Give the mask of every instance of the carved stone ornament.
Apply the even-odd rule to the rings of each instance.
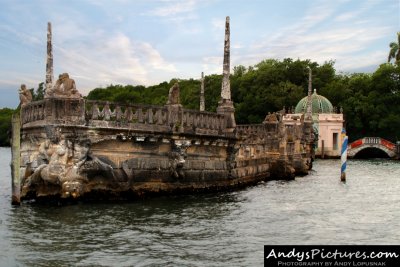
[[[19,90],[19,94],[20,102],[21,106],[23,106],[31,102],[32,100],[32,96],[31,91],[27,89],[25,84],[22,84],[20,89]]]
[[[174,86],[170,88],[169,93],[167,105],[173,105],[180,104],[180,91],[178,83],[176,83],[173,85]]]
[[[75,81],[69,77],[68,73],[64,73],[59,75],[59,78],[56,82],[54,86],[51,90],[46,90],[46,98],[49,97],[61,97],[74,98],[78,98],[82,97],[81,95],[76,88]]]
[[[171,175],[177,179],[180,178],[184,178],[184,174],[183,167],[186,161],[185,159],[187,156],[187,150],[190,145],[186,143],[180,143],[178,142],[174,144],[170,153],[170,171]]]

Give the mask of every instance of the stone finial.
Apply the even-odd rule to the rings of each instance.
[[[170,88],[168,98],[167,105],[173,105],[180,104],[180,92],[179,85],[180,84],[176,83],[173,85],[174,86]]]
[[[46,70],[46,91],[49,90],[51,90],[53,86],[53,77],[54,79],[53,72],[53,61],[52,42],[52,35],[51,24],[52,23],[48,22],[47,31],[47,51]]]
[[[221,97],[222,101],[227,100],[231,100],[230,79],[229,80],[230,72],[230,20],[229,16],[226,17],[225,30],[224,48],[223,69],[223,77],[221,93]]]
[[[200,111],[205,111],[205,104],[204,87],[204,74],[202,71],[201,76],[201,82],[200,99]]]
[[[22,84],[19,90],[19,94],[20,102],[21,106],[23,106],[31,102],[32,100],[32,96],[31,91],[27,89],[25,84]]]

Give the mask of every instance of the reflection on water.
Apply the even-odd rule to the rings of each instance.
[[[0,213],[0,262],[6,266],[211,266],[263,266],[263,245],[268,244],[398,244],[400,240],[399,222],[400,212],[397,206],[400,199],[400,162],[384,160],[349,161],[346,185],[339,181],[339,160],[316,161],[311,175],[290,182],[272,181],[239,191],[207,195],[163,197],[128,203],[79,204],[68,206],[42,206],[26,204],[16,208],[11,208],[10,199],[9,149],[0,149],[1,178]]]

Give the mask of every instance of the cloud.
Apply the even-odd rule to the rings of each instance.
[[[221,18],[213,18],[211,21],[211,23],[214,29],[220,31],[220,30],[224,30],[225,28],[225,19]]]
[[[108,0],[86,0],[86,1],[95,6],[106,7],[108,7],[108,4],[111,2]],[[131,1],[129,0],[113,0],[114,3],[119,4],[127,4]]]
[[[166,62],[158,51],[149,43],[131,40],[129,37],[122,33],[117,33],[111,36],[105,35],[101,37],[101,41],[97,40],[89,40],[85,43],[75,43],[68,47],[56,46],[54,58],[60,72],[70,72],[70,75],[77,78],[77,85],[82,89],[83,94],[96,87],[111,84],[138,84],[149,85],[156,81],[160,82],[156,78],[147,76],[153,70],[161,70],[165,72],[174,73],[177,71],[174,65]]]
[[[67,71],[75,80],[80,91],[86,93],[93,88],[110,84],[154,84],[176,77],[197,76],[202,70],[207,74],[222,73],[223,35],[226,12],[232,17],[231,65],[253,65],[266,58],[293,58],[310,59],[319,63],[332,59],[336,61],[335,67],[341,72],[381,63],[386,60],[388,43],[394,40],[398,19],[399,1],[377,0],[354,1],[348,0],[328,1],[320,0],[291,3],[290,9],[297,11],[290,19],[284,16],[289,3],[279,4],[269,17],[261,10],[269,10],[262,0],[254,4],[236,2],[227,7],[228,1],[212,0],[162,0],[140,1],[118,0],[118,3],[101,0],[79,1],[67,4],[43,0],[34,3],[24,2],[5,5],[0,11],[0,38],[2,70],[0,74],[0,87],[5,88],[18,88],[20,83],[25,83],[30,87],[36,86],[45,76],[46,22],[53,21],[53,36],[55,76]],[[16,17],[25,18],[16,21]]]
[[[203,61],[202,65],[202,69],[206,75],[209,74],[213,74],[217,73],[218,74],[222,73],[223,56],[211,56],[209,57],[205,57],[201,60]]]
[[[149,43],[143,42],[138,42],[137,44],[139,52],[141,56],[143,61],[148,61],[147,65],[148,64],[152,67],[156,69],[162,70],[170,72],[175,72],[177,71],[174,65],[169,63],[166,63],[164,59],[163,59],[158,51],[152,47]]]
[[[29,88],[37,88],[38,84],[41,82],[36,75],[32,74],[24,74],[23,78],[22,76],[21,78],[21,73],[13,71],[3,71],[2,73],[4,77],[8,77],[5,79],[0,79],[0,90],[8,90],[8,88],[15,88],[15,92],[17,92],[17,90],[20,86],[21,84],[25,84]]]
[[[174,64],[167,62],[160,51],[153,45],[146,41],[136,40],[125,33],[117,30],[104,29],[82,13],[70,9],[63,14],[57,14],[51,13],[48,20],[52,21],[53,35],[54,79],[61,73],[67,72],[76,82],[78,90],[84,94],[96,87],[102,87],[112,84],[137,84],[150,85],[164,81],[163,79],[176,75],[177,70]],[[2,71],[0,84],[1,88],[16,88],[22,83],[26,83],[28,87],[37,87],[38,83],[44,80],[45,74],[46,26],[45,22],[39,33],[19,31],[6,24],[1,24],[0,29],[10,35],[20,43],[24,43],[24,49],[32,50],[40,55],[39,66],[32,70],[15,70],[15,73]],[[70,17],[72,13],[74,20]]]
[[[361,15],[368,10],[372,8],[378,3],[381,2],[378,0],[365,0],[362,5],[358,7],[355,11],[352,11],[341,13],[336,17],[334,19],[335,22],[348,22],[352,23],[352,21],[350,20],[357,19],[357,17]]]
[[[340,57],[338,59],[339,63],[337,67],[341,69],[350,70],[354,70],[359,71],[368,67],[373,67],[373,69],[376,69],[380,63],[384,63],[385,60],[388,54],[384,51],[374,51],[376,52],[368,53],[368,54],[352,56],[350,55],[344,58]]]
[[[390,34],[391,28],[374,23],[374,20],[369,21],[364,19],[367,15],[363,13],[372,8],[375,2],[369,0],[355,12],[342,13],[338,16],[334,15],[341,9],[340,4],[345,4],[347,3],[326,2],[315,5],[301,18],[292,26],[281,29],[277,29],[278,34],[266,37],[260,40],[255,40],[252,45],[248,48],[248,52],[238,55],[238,61],[242,64],[246,63],[249,65],[254,64],[265,58],[293,58],[310,59],[322,63],[329,60],[336,60],[336,67],[346,70],[355,68],[358,63],[361,67],[373,64],[378,64],[386,57],[379,58],[384,52],[372,51],[366,50],[376,41]],[[336,23],[332,23],[333,18]],[[348,19],[351,19],[351,23],[349,23]],[[369,53],[374,56],[369,57]],[[357,60],[357,58],[362,58],[362,60]]]
[[[334,2],[324,2],[319,5],[315,4],[306,12],[306,14],[297,21],[291,25],[280,29],[276,29],[277,33],[269,37],[265,38],[265,40],[256,40],[252,46],[253,49],[261,49],[266,46],[268,46],[272,43],[277,44],[282,41],[286,41],[286,44],[290,44],[292,39],[297,38],[301,36],[305,36],[312,33],[312,28],[320,25],[323,21],[327,19],[332,15],[334,8],[333,6]]]
[[[372,27],[367,29],[354,27],[349,27],[345,29],[333,29],[322,31],[311,32],[303,35],[292,35],[288,37],[283,36],[269,41],[269,45],[265,45],[256,49],[252,49],[251,53],[245,53],[239,56],[239,61],[256,63],[263,58],[293,58],[310,59],[322,63],[332,59],[337,61],[336,67],[347,69],[360,62],[356,59],[360,57],[360,53],[365,53],[364,57],[368,57],[365,50],[373,42],[379,39],[389,33],[390,29],[383,27]],[[379,61],[378,57],[374,57],[375,63],[377,64],[382,61],[382,57]]]
[[[180,0],[174,0],[172,1],[165,1],[166,4],[162,7],[156,8],[145,13],[146,15],[163,17],[174,16],[183,13],[188,13],[194,10],[196,6],[197,2],[194,0],[178,1]]]
[[[328,1],[324,1],[326,2],[321,2],[314,5],[312,7],[299,21],[293,26],[288,28],[288,30],[298,34],[303,34],[307,32],[314,27],[320,24],[325,20],[331,17],[334,12],[335,7],[335,3]]]
[[[0,25],[0,30],[6,32],[11,35],[15,36],[20,42],[30,45],[37,45],[42,43],[37,36],[33,35],[32,33],[28,33],[23,31],[18,31],[15,29],[7,25]]]

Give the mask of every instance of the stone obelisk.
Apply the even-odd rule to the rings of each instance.
[[[309,73],[308,90],[307,101],[306,112],[305,119],[310,120],[312,120],[312,71],[310,67],[309,69]]]
[[[53,72],[53,62],[52,35],[51,24],[52,23],[48,22],[47,29],[47,50],[46,69],[46,90],[51,90],[53,85],[53,77],[54,79]]]
[[[202,71],[201,76],[201,82],[200,99],[200,106],[199,110],[201,111],[205,111],[205,104],[204,87],[204,74]]]
[[[224,50],[223,69],[223,76],[221,92],[221,98],[219,102],[218,101],[217,113],[226,115],[227,120],[227,130],[233,131],[236,126],[235,118],[234,113],[235,109],[231,100],[230,79],[230,20],[229,16],[226,17],[225,30]]]

